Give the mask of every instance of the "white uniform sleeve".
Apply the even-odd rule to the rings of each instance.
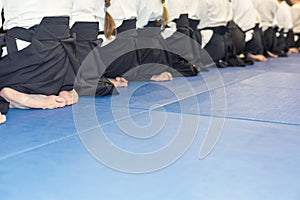
[[[72,14],[70,27],[71,26],[76,22],[95,22],[96,20],[96,6],[98,2],[95,0],[73,0]]]
[[[291,12],[293,23],[293,29],[295,33],[300,33],[300,3],[298,3],[294,5],[291,8]]]
[[[2,12],[3,6],[3,0],[0,0],[0,9]],[[0,26],[1,28],[3,24],[2,20],[2,17],[0,17]]]
[[[151,1],[147,0],[138,0],[137,3],[138,1],[137,10],[137,22],[136,24],[137,28],[142,28],[146,25],[148,24],[149,17],[151,13],[150,12],[149,6],[150,6]]]

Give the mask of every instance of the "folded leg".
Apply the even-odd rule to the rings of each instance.
[[[42,95],[28,94],[19,92],[16,90],[9,88],[3,88],[0,93],[0,94],[6,101],[10,102],[10,106],[14,108],[26,109],[31,108],[52,109],[56,108],[60,108],[66,106],[66,100],[62,97],[54,95],[48,95],[50,96]]]

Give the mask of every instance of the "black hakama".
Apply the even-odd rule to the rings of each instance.
[[[207,71],[207,69],[211,64],[212,63],[208,61],[207,57],[209,57],[207,53],[202,49],[200,44],[197,40],[195,35],[196,35],[193,30],[189,25],[189,21],[188,16],[187,14],[182,14],[179,18],[174,20],[176,24],[177,30],[172,36],[166,39],[168,45],[171,51],[176,52],[180,52],[180,56],[186,60],[193,65],[196,65],[200,72],[202,70]]]
[[[153,75],[159,74],[165,71],[170,72],[174,76],[193,76],[198,74],[200,70],[195,66],[191,64],[186,60],[179,55],[178,54],[178,49],[177,52],[172,52],[169,47],[166,41],[161,34],[162,30],[161,29],[161,25],[157,22],[153,21],[148,23],[143,29],[138,29],[138,53],[140,65],[148,64],[148,67],[141,67],[140,70],[144,71],[145,75],[149,77]]]
[[[257,54],[262,54],[264,53],[264,49],[262,39],[262,31],[260,27],[259,29],[259,25],[257,25],[252,29],[253,31],[253,36],[251,40],[247,42],[246,41],[245,49],[245,53]]]
[[[82,70],[77,69],[77,75],[75,84],[75,88],[79,95],[90,95],[103,96],[117,93],[112,83],[104,77],[100,77],[104,72],[105,67],[104,66],[100,71],[96,68],[103,66],[103,63],[100,58],[99,52],[97,48],[99,49],[102,43],[102,39],[97,39],[98,34],[99,26],[98,22],[75,22],[71,29],[71,33],[76,35],[75,55],[81,65],[84,65]],[[95,82],[89,82],[93,76]],[[98,77],[94,77],[95,73],[100,75]],[[93,84],[93,87],[88,85]],[[87,57],[89,60],[85,61]],[[92,57],[96,55],[96,58]],[[80,70],[79,74],[78,70]]]
[[[227,31],[227,28],[224,26],[221,26],[217,27],[207,27],[202,30],[212,30],[213,32],[213,34],[208,43],[205,45],[204,50],[206,50],[212,59],[217,65],[218,66],[224,66],[219,62],[226,60],[227,52],[227,45],[225,35]]]
[[[117,27],[117,33],[116,38],[112,42],[107,45],[100,48],[100,55],[104,63],[104,66],[106,66],[104,76],[108,78],[113,78],[122,76],[127,72],[136,67],[139,66],[138,56],[136,51],[137,47],[136,40],[137,36],[136,27],[136,19],[132,20],[124,20],[121,26]]]
[[[264,47],[265,55],[268,56],[268,53],[265,51],[268,51],[272,53],[276,54],[276,49],[277,41],[276,32],[274,28],[273,27],[269,27],[268,29],[263,32],[263,43]]]
[[[75,76],[75,72],[78,67],[78,63],[74,55],[74,46],[75,38],[71,37],[69,27],[69,17],[44,17],[40,24],[28,29],[17,27],[8,30],[5,36],[5,42],[9,54],[1,58],[0,63],[0,89],[7,87],[14,89],[20,92],[31,94],[56,95],[61,91],[69,91],[73,89],[73,87]],[[16,42],[16,38],[30,43],[31,44],[22,50],[18,50]],[[0,104],[8,104],[2,97]],[[2,106],[7,109],[7,105]]]

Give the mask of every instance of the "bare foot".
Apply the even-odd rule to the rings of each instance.
[[[270,57],[274,58],[278,58],[278,55],[275,54],[269,51],[267,51],[267,53]]]
[[[248,56],[253,59],[257,61],[266,62],[267,60],[267,59],[264,55],[258,54],[257,55],[249,53]]]
[[[3,98],[7,100],[6,101],[10,102],[10,106],[14,108],[26,109],[31,108],[36,108],[49,109],[60,108],[66,106],[66,101],[64,98],[57,96],[53,95],[45,96],[47,95],[32,94],[28,94],[22,93],[10,88],[3,88],[0,93]]]
[[[155,81],[159,81],[157,82],[162,81],[169,81],[173,80],[173,77],[171,73],[167,72],[162,72],[161,74],[157,75],[153,75],[150,80]]]
[[[299,53],[299,50],[296,48],[289,48],[288,53]]]
[[[124,78],[120,77],[116,77],[115,79],[108,78],[109,81],[116,87],[127,87],[128,85],[128,81]]]
[[[0,112],[0,124],[7,122],[6,121],[6,116],[1,114]]]
[[[59,97],[61,97],[65,99],[66,101],[66,105],[71,105],[77,103],[79,98],[78,94],[74,89],[70,91],[62,91],[59,93]]]

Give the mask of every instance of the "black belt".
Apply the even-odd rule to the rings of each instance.
[[[117,28],[117,33],[119,33],[130,30],[135,29],[136,29],[136,19],[131,19],[129,20],[124,20],[122,24],[122,25]]]
[[[147,25],[144,27],[161,27],[161,22],[158,20],[154,21],[149,21]]]
[[[117,34],[122,32],[127,31],[132,29],[136,29],[136,19],[132,19],[130,20],[124,20],[122,24],[122,25],[117,28]],[[97,33],[103,35],[105,34],[104,31],[100,31]]]
[[[6,43],[8,52],[9,53],[17,52],[18,51],[16,42],[16,38],[24,41],[31,42],[33,37],[38,40],[42,41],[47,40],[57,40],[57,41],[65,39],[70,38],[69,21],[69,17],[44,17],[40,24],[32,27],[28,29],[20,27],[15,27],[7,31],[5,38]]]
[[[229,29],[225,26],[220,26],[216,27],[207,27],[200,30],[211,30],[215,33],[220,35],[224,35],[227,31]]]
[[[188,14],[181,14],[179,18],[178,19],[174,19],[173,22],[175,22],[177,26],[177,28],[182,28],[180,27],[184,28],[189,27],[189,21]]]
[[[76,35],[76,40],[79,41],[92,41],[97,39],[99,27],[99,23],[97,22],[75,22],[71,29],[71,33],[73,34],[74,32]]]
[[[200,20],[189,19],[189,25],[193,30],[197,30],[197,28],[200,22]]]

